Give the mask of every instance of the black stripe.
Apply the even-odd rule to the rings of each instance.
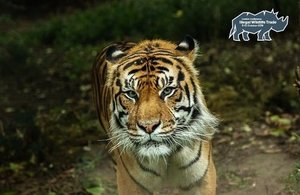
[[[182,91],[177,99],[175,99],[175,102],[181,102],[182,98]]]
[[[175,57],[176,58],[172,58],[182,65],[185,65],[184,61],[182,59]],[[180,67],[179,69],[181,69]],[[178,66],[177,65],[177,67],[178,67]]]
[[[156,176],[160,177],[161,175],[155,171],[147,167],[145,167],[137,158],[137,161],[140,167],[143,171],[148,172]]]
[[[193,104],[198,105],[199,101],[198,103],[198,100],[195,90],[193,96],[194,102],[195,103]]]
[[[133,74],[137,72],[141,70],[139,69],[135,69],[131,70],[128,74],[130,74],[128,75]]]
[[[149,43],[145,49],[144,47],[144,52],[145,50],[148,54],[149,53],[155,48],[150,44]]]
[[[193,107],[179,106],[181,107],[175,108],[175,112],[176,111],[178,112],[182,110],[189,113],[190,111],[191,113],[191,108]]]
[[[129,82],[126,78],[125,83],[125,88],[129,88]]]
[[[120,119],[126,115],[128,115],[128,113],[122,111],[118,113],[119,115],[119,117]]]
[[[146,52],[142,51],[138,52],[134,52],[136,53],[130,55],[126,57],[126,60],[130,60],[131,59],[140,57],[142,55],[148,54]]]
[[[156,68],[152,65],[149,65],[150,69],[150,71],[154,71],[155,69]]]
[[[116,107],[116,104],[114,100],[113,99],[112,107],[113,105],[112,110],[113,111],[115,111]]]
[[[180,152],[183,148],[182,146],[178,145],[177,146],[174,152],[176,153]]]
[[[194,90],[193,99],[194,97],[194,104],[197,105],[198,103],[197,94],[196,96],[197,92],[197,88],[193,79],[191,78],[190,77],[192,85],[192,86]]]
[[[119,87],[123,86],[121,84],[121,80],[119,79],[116,80],[116,85]]]
[[[121,122],[118,117],[114,114],[114,117],[118,127],[120,128],[124,128],[124,127],[121,123]]]
[[[190,93],[187,83],[184,87],[185,91],[187,95],[189,106],[190,104]]]
[[[192,119],[196,119],[197,117],[201,115],[201,112],[199,107],[197,106],[198,107],[194,107],[191,117]]]
[[[195,181],[190,184],[187,186],[181,186],[180,189],[184,191],[188,191],[190,190],[197,185],[200,185],[202,181],[202,178],[206,176],[208,169],[208,168],[210,164],[210,159],[211,147],[209,147],[208,156],[208,164],[205,171],[203,175]]]
[[[173,62],[168,59],[163,57],[158,57],[160,58],[153,58],[155,59],[163,62],[164,63],[168,64],[173,65]]]
[[[182,72],[183,71],[179,71],[178,76],[178,84],[179,86],[179,82],[183,80],[184,80],[185,76]]]
[[[130,62],[125,65],[123,69],[124,70],[128,69],[128,68],[134,64],[134,60],[133,62]]]
[[[180,167],[179,169],[186,169],[193,165],[195,163],[199,160],[201,156],[202,142],[200,142],[200,146],[196,157],[191,161],[187,164]]]
[[[150,54],[161,55],[165,55],[163,56],[168,55],[171,57],[175,56],[174,55],[173,53],[168,51],[158,50],[159,51],[154,51]]]
[[[128,170],[128,168],[126,167],[121,155],[120,154],[120,159],[122,163],[122,164],[130,178],[140,187],[148,193],[151,194],[153,193],[145,187],[140,183],[132,176]]]
[[[145,65],[139,70],[144,71],[148,70],[147,69],[147,65]]]
[[[160,70],[169,72],[169,69],[165,67],[159,66],[154,67]]]

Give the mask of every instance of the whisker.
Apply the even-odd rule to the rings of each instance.
[[[104,138],[106,139],[102,139],[96,140],[99,142],[104,142],[109,141],[113,138]]]

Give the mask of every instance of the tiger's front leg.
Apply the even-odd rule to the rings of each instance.
[[[193,161],[187,160],[191,163],[189,163],[190,167],[185,169],[185,173],[183,173],[181,177],[182,178],[181,182],[186,184],[184,185],[181,184],[181,194],[188,195],[215,195],[216,193],[216,171],[213,160],[212,155],[212,147],[210,142],[205,142],[203,141],[200,148],[201,149],[199,154],[198,161],[193,160]],[[196,145],[195,149],[198,146]]]
[[[187,195],[216,195],[216,172],[215,167],[213,163],[211,163],[207,171],[207,174],[199,184],[199,185],[194,187],[194,188],[184,191],[182,191],[182,194]]]
[[[114,153],[114,158],[116,162],[116,172],[117,180],[118,194],[121,195],[148,195],[153,194],[151,191],[144,186],[137,176],[135,171],[133,171],[137,168],[134,159],[132,159],[132,156],[125,153],[125,154],[120,155],[118,151]]]
[[[200,194],[203,195],[215,195],[216,193],[216,170],[213,162],[211,158],[211,164],[209,165],[208,170],[206,175],[203,179],[203,181],[200,187]]]
[[[145,195],[152,194],[137,183],[139,181],[134,180],[130,174],[129,176],[129,174],[124,166],[120,165],[117,165],[117,178],[118,194],[121,195]]]

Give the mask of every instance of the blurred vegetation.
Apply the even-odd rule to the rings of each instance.
[[[296,164],[294,169],[292,173],[288,176],[286,180],[286,184],[287,192],[289,192],[289,193],[294,195],[295,193],[295,195],[300,193],[300,163],[299,163],[297,164]]]
[[[136,1],[132,0],[95,2],[79,0],[72,2],[68,0],[58,1],[10,0],[0,2],[0,61],[0,165],[0,180],[9,175],[18,175],[23,168],[39,166],[41,173],[63,166],[56,161],[59,155],[67,166],[69,160],[76,158],[76,154],[89,144],[96,142],[104,136],[99,130],[96,116],[91,103],[91,90],[89,72],[97,52],[107,43],[122,40],[137,40],[156,38],[178,41],[186,34],[190,34],[200,41],[202,55],[199,60],[199,65],[204,92],[207,97],[210,108],[222,118],[223,123],[259,120],[268,120],[275,133],[284,136],[291,136],[291,131],[299,128],[300,118],[291,118],[283,113],[296,114],[300,109],[299,99],[292,85],[294,78],[294,68],[299,62],[300,47],[297,0],[274,1],[168,0]],[[248,42],[234,43],[227,38],[231,25],[231,19],[243,11],[257,12],[264,9],[271,10],[279,11],[280,16],[290,16],[289,25],[285,32],[276,34],[271,32],[273,42]],[[27,172],[29,176],[34,173]]]

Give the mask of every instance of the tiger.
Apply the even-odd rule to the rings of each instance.
[[[196,40],[190,36],[186,36],[179,44],[159,39],[144,40],[137,43],[133,42],[119,42],[111,44],[102,50],[97,56],[92,69],[92,91],[101,128],[105,130],[109,141],[108,147],[115,165],[118,195],[132,195],[155,194],[163,193],[212,195],[216,194],[216,171],[212,156],[212,138],[217,129],[219,121],[208,109],[200,85],[199,74],[196,68],[196,64],[199,52],[199,46]]]

